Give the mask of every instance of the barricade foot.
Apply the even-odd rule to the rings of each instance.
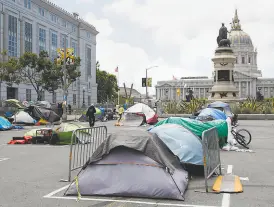
[[[239,177],[240,176],[232,175],[231,174],[229,175],[218,176],[214,183],[213,187],[212,188],[213,191],[219,193],[242,193],[243,191],[243,187]]]

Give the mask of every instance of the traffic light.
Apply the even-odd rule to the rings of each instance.
[[[176,92],[177,92],[177,96],[180,96],[180,89],[178,88]]]
[[[147,78],[142,78],[142,87],[146,87],[147,86],[146,79]]]

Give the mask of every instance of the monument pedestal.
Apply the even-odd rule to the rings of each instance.
[[[208,99],[208,100],[217,101],[230,102],[237,101],[239,100],[238,95],[239,91],[238,90],[234,84],[234,79],[233,74],[234,70],[234,66],[236,58],[235,57],[233,51],[230,47],[218,47],[215,51],[215,56],[211,59],[214,63],[214,85],[210,91],[211,95]]]

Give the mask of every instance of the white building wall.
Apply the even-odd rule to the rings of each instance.
[[[1,51],[8,50],[8,34],[7,30],[8,26],[8,14],[18,18],[17,25],[17,39],[18,45],[17,50],[18,58],[24,51],[24,41],[20,41],[20,37],[25,34],[25,22],[28,22],[32,24],[32,52],[37,53],[39,52],[39,27],[46,29],[46,50],[51,54],[51,29],[57,33],[57,48],[61,46],[61,34],[66,34],[70,33],[67,38],[68,40],[68,47],[71,47],[71,39],[76,40],[78,45],[78,57],[80,54],[81,62],[80,70],[81,72],[80,82],[76,82],[75,87],[69,87],[68,103],[73,103],[73,94],[77,94],[77,107],[81,106],[83,95],[82,90],[84,86],[86,89],[85,95],[86,105],[87,103],[87,97],[90,96],[93,103],[97,102],[96,66],[96,36],[98,33],[95,28],[82,20],[75,17],[71,14],[51,3],[45,0],[32,0],[31,9],[25,8],[24,5],[24,0],[5,0],[0,0],[1,9],[3,11],[0,16],[0,35],[1,39],[0,44]],[[19,88],[18,93],[18,100],[26,100],[26,88],[32,89],[32,100],[35,101],[37,97],[36,93],[32,86],[27,84],[21,84],[18,86],[14,84],[13,87]],[[85,79],[86,71],[86,45],[90,45],[91,49],[92,69],[92,77],[87,80]],[[7,90],[5,84],[1,84],[0,95],[0,99],[3,100],[7,99]],[[52,103],[52,94],[45,92],[45,99]],[[57,92],[57,102],[63,100],[62,93],[59,89]],[[55,14],[58,19],[58,22],[51,21],[51,14]],[[45,12],[44,16],[39,15],[39,8],[43,8]],[[62,26],[62,19],[68,22],[67,28]],[[20,33],[20,23],[19,19],[23,21],[21,24],[23,34]],[[91,82],[92,89],[88,90],[89,82]],[[76,29],[75,32],[72,32],[73,25]],[[80,30],[80,36],[78,36],[78,30]],[[20,48],[23,49],[20,54]]]

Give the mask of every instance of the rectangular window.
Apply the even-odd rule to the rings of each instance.
[[[87,37],[90,38],[91,36],[91,35],[88,31],[87,33]]]
[[[31,101],[31,89],[26,89],[26,101]]]
[[[250,65],[251,61],[251,57],[248,58],[248,62]]]
[[[86,81],[89,75],[90,77],[91,75],[91,48],[87,47],[86,54]]]
[[[51,35],[51,60],[54,61],[54,60],[57,56],[57,34],[54,32],[52,32]]]
[[[32,52],[32,24],[31,24],[27,22],[25,22],[25,52]]]
[[[72,25],[72,31],[75,32],[76,32],[76,27]]]
[[[8,55],[11,57],[17,57],[17,18],[10,15],[9,14],[8,23],[8,35],[9,39],[8,46]]]
[[[31,9],[31,0],[24,0],[24,7],[30,9]]]
[[[236,64],[238,64],[238,57],[236,57]]]
[[[245,58],[243,56],[242,58],[242,64],[246,63],[245,62]]]
[[[76,94],[73,94],[73,105],[76,105]]]
[[[64,41],[65,43],[65,35],[61,34],[61,47],[64,48],[65,46]],[[68,38],[66,38],[66,46],[68,49]]]
[[[57,21],[57,16],[53,14],[51,14],[51,21],[56,23]]]
[[[52,95],[52,103],[56,103],[56,92],[53,92]]]
[[[77,56],[78,53],[77,48],[77,43],[74,41],[72,41],[71,44],[71,46],[74,50],[74,56]]]
[[[61,24],[61,26],[66,27],[67,26],[67,22],[66,21],[62,19]]]
[[[88,96],[88,106],[92,105],[91,104],[91,98],[92,97]]]
[[[46,51],[46,30],[42,28],[39,28],[39,53],[42,51]]]
[[[41,16],[45,16],[45,10],[43,8],[39,8],[39,13]]]

